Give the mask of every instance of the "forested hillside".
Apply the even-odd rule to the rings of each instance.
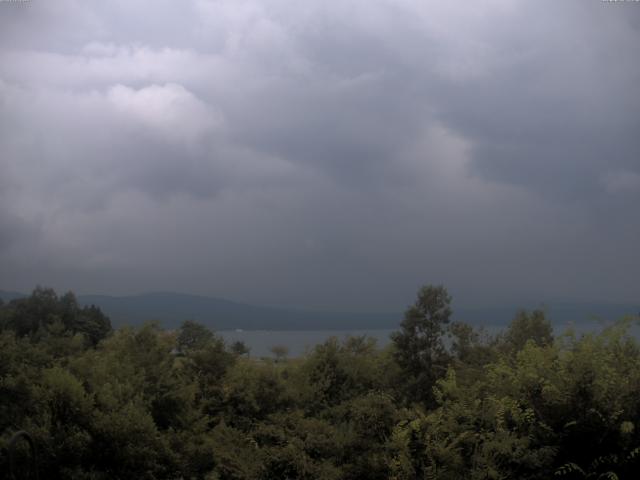
[[[16,431],[27,430],[37,445],[39,478],[60,479],[460,479],[637,478],[640,464],[640,344],[628,331],[639,318],[630,316],[595,333],[554,332],[543,311],[515,312],[512,323],[499,335],[491,336],[466,324],[451,321],[451,298],[443,287],[429,286],[421,288],[386,349],[379,349],[370,338],[329,339],[302,358],[255,358],[240,344],[226,345],[220,337],[197,322],[186,322],[176,331],[165,331],[155,324],[113,330],[109,320],[98,307],[80,307],[73,293],[58,296],[52,290],[37,288],[31,296],[0,305],[0,470],[8,479],[10,451],[14,454],[16,478],[27,478],[31,466],[25,443],[8,444]]]

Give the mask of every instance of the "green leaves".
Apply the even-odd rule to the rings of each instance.
[[[109,319],[97,306],[80,307],[73,292],[69,292],[58,298],[53,289],[37,287],[29,297],[13,300],[7,304],[0,306],[0,328],[13,331],[18,337],[28,337],[34,340],[49,336],[59,337],[66,336],[70,337],[76,334],[82,334],[86,340],[87,345],[94,346],[109,335],[111,331],[111,324]]]
[[[553,339],[542,313],[520,313],[505,335],[493,341],[464,324],[450,324],[450,350],[443,348],[451,301],[443,287],[424,287],[391,344],[382,350],[368,337],[330,338],[302,357],[250,358],[241,344],[229,350],[220,337],[197,323],[187,321],[178,332],[166,332],[153,322],[137,329],[122,328],[95,342],[90,340],[91,328],[101,326],[98,312],[79,309],[72,294],[59,298],[51,291],[38,289],[29,301],[0,306],[3,330],[0,334],[0,447],[16,429],[29,429],[41,449],[41,466],[48,478],[106,479],[111,478],[176,479],[402,479],[477,480],[513,478],[539,480],[553,477],[634,480],[640,470],[640,349],[626,321],[580,337],[570,333]],[[0,469],[6,468],[6,457],[0,456]]]
[[[409,401],[425,402],[429,404],[433,401],[432,394],[432,388],[435,382],[446,370],[447,357],[443,341],[444,327],[448,323],[452,312],[450,306],[451,298],[444,286],[436,286],[428,285],[420,289],[415,303],[407,310],[399,332],[394,332],[391,336],[395,346],[394,353],[395,359],[402,369],[407,383],[407,392]]]
[[[532,342],[537,346],[543,347],[552,345],[554,341],[553,330],[551,323],[547,319],[543,310],[535,310],[530,313],[523,310],[517,313],[503,337],[504,347],[506,351],[512,354],[516,353],[523,349],[527,342]]]

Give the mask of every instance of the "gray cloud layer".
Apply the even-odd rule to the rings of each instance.
[[[84,292],[123,293],[162,289],[194,292],[270,304],[363,309],[402,308],[422,282],[445,282],[461,303],[473,304],[558,299],[637,301],[640,293],[638,243],[640,239],[640,5],[593,1],[544,1],[426,2],[410,0],[274,1],[241,0],[127,1],[0,2],[0,288],[27,290],[37,282]]]

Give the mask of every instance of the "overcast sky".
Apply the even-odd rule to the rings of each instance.
[[[202,294],[261,304],[370,311],[405,308],[423,283],[444,283],[461,306],[560,300],[639,302],[640,290],[640,2],[494,0],[467,2],[408,0],[95,0],[26,1],[0,3],[0,289],[30,291],[37,283],[79,293],[126,294],[160,290]]]

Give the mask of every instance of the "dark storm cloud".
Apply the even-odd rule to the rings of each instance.
[[[472,3],[349,0],[340,2],[242,1],[65,1],[57,2],[0,3],[0,153],[1,289],[27,289],[36,283],[107,293],[161,289],[199,292],[257,302],[353,308],[400,308],[422,282],[444,282],[466,303],[556,297],[631,300],[639,295],[633,273],[640,266],[636,248],[640,227],[636,210],[640,196],[639,6],[599,2],[536,2],[492,1]]]
[[[0,208],[0,225],[2,225],[2,229],[0,229],[0,252],[5,254],[5,251],[9,250],[17,244],[31,238],[38,233],[36,228],[32,225],[29,224],[22,219],[5,210],[4,208]]]
[[[547,2],[534,2],[511,17],[507,27],[498,24],[486,37],[502,51],[501,61],[486,74],[444,86],[445,100],[440,109],[444,120],[473,143],[471,168],[474,173],[503,182],[511,182],[558,196],[576,197],[588,201],[607,193],[602,188],[602,179],[609,171],[625,171],[632,175],[640,170],[640,138],[635,134],[640,128],[640,97],[636,94],[640,70],[637,22],[640,13],[638,9],[613,9],[601,2],[567,2],[552,5]],[[532,23],[529,28],[520,28],[528,22]]]

